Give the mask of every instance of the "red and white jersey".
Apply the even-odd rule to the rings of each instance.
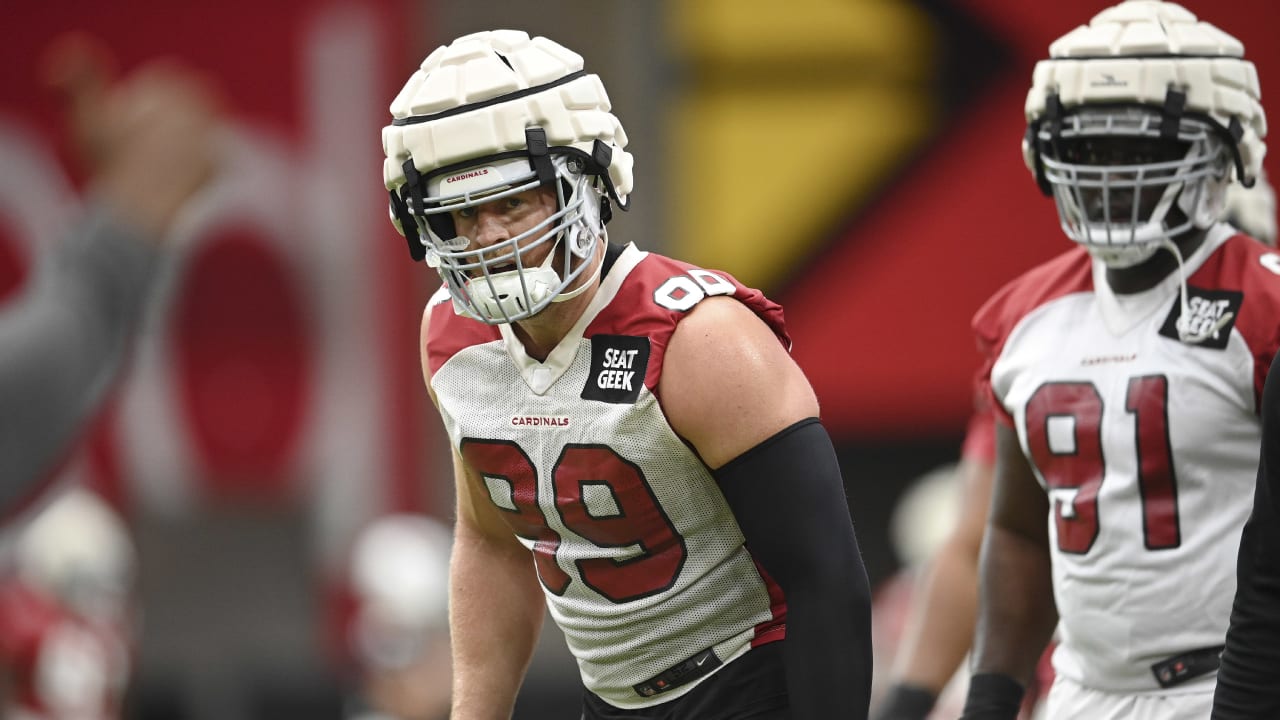
[[[974,317],[975,332],[988,354],[986,382],[1002,420],[1015,427],[1023,450],[1050,500],[1049,531],[1060,643],[1054,657],[1055,672],[1093,689],[1124,692],[1159,689],[1150,665],[1181,652],[1223,644],[1234,593],[1236,557],[1241,529],[1250,511],[1260,440],[1259,397],[1280,334],[1280,255],[1225,225],[1217,225],[1185,263],[1192,331],[1222,323],[1216,334],[1193,346],[1179,340],[1173,324],[1180,314],[1177,272],[1149,291],[1117,296],[1105,282],[1105,268],[1079,247],[1031,271],[999,291]],[[1187,683],[1185,690],[1202,689],[1212,676]]]
[[[128,676],[130,661],[125,629],[112,624],[88,619],[71,611],[52,596],[14,578],[6,577],[0,584],[0,670],[6,677],[1,680],[9,685],[6,707],[0,707],[0,716],[12,720],[114,720],[121,717],[124,689]]]
[[[508,325],[490,326],[456,315],[444,291],[434,297],[427,347],[433,387],[452,444],[471,467],[484,477],[488,494],[532,555],[551,611],[579,665],[584,686],[613,705],[627,709],[659,704],[684,694],[698,683],[642,693],[636,686],[710,648],[725,664],[754,646],[782,638],[786,608],[780,590],[754,563],[731,511],[707,467],[669,425],[658,395],[667,343],[684,314],[709,295],[731,295],[756,312],[786,344],[781,308],[726,274],[698,268],[628,246],[620,253],[582,317],[543,363],[530,358]]]

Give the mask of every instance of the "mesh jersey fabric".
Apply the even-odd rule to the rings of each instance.
[[[786,608],[777,586],[764,577],[743,545],[742,533],[708,469],[668,424],[657,396],[666,344],[684,313],[707,295],[729,294],[755,311],[787,343],[781,308],[724,273],[708,271],[627,246],[607,274],[582,318],[543,363],[528,357],[508,326],[488,326],[455,314],[445,295],[437,293],[427,345],[432,384],[450,440],[470,466],[483,476],[488,494],[533,556],[551,613],[577,660],[584,686],[618,708],[647,707],[678,697],[696,686],[697,681],[646,698],[633,687],[711,647],[726,664],[755,645],[782,638]]]

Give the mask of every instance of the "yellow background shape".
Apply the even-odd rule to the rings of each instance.
[[[937,110],[932,87],[935,31],[926,12],[904,0],[701,0],[669,3],[674,55],[683,64],[687,81],[672,107],[666,174],[671,226],[667,235],[691,263],[726,269],[748,285],[775,289],[795,267],[855,213],[930,132]]]

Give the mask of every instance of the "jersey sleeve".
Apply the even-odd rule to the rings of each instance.
[[[1280,256],[1273,249],[1243,235],[1237,235],[1227,242],[1221,254],[1221,267],[1217,269],[1230,285],[1230,276],[1235,276],[1243,298],[1236,327],[1244,338],[1253,357],[1253,383],[1256,409],[1261,412],[1261,401],[1268,372],[1280,346],[1280,322],[1275,321],[1280,315]],[[1196,277],[1187,280],[1193,285]]]
[[[656,390],[667,344],[676,326],[689,311],[708,298],[718,296],[729,296],[746,306],[768,326],[780,343],[790,351],[791,339],[787,331],[782,306],[766,297],[762,292],[743,284],[727,272],[702,268],[654,253],[646,253],[643,259],[634,267],[615,298],[588,326],[585,335],[590,336],[603,329],[648,338],[651,346],[646,385]]]
[[[1013,419],[992,385],[992,371],[1010,336],[1021,321],[1035,309],[1055,299],[1072,293],[1092,290],[1091,264],[1088,253],[1079,247],[1070,250],[1020,276],[996,292],[975,314],[971,326],[982,360],[975,379],[975,405],[979,410],[988,409],[996,420],[1012,426]]]
[[[977,312],[972,322],[972,328],[982,360],[974,381],[975,406],[980,414],[1011,426],[1014,421],[995,392],[992,383],[992,371],[1013,324],[1008,308],[1011,289],[1007,287],[996,294]],[[970,448],[966,439],[966,452]],[[994,425],[992,431],[994,438]]]

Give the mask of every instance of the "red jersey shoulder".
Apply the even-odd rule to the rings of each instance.
[[[468,347],[500,339],[501,335],[497,327],[457,314],[447,290],[443,287],[432,297],[425,310],[429,317],[430,322],[427,336],[419,341],[425,344],[430,370],[434,375],[446,361],[458,352]]]
[[[585,336],[618,335],[645,338],[649,351],[644,385],[656,390],[660,381],[665,351],[676,326],[687,313],[708,297],[719,295],[732,296],[750,309],[768,325],[785,347],[790,348],[790,339],[787,333],[781,306],[769,300],[758,290],[745,286],[730,274],[719,270],[709,270],[654,253],[646,253],[622,280],[616,294],[587,327]]]
[[[1074,247],[1060,255],[1029,270],[1004,286],[983,304],[973,318],[972,326],[981,348],[986,352],[997,350],[1017,324],[1031,312],[1049,302],[1073,293],[1091,291],[1093,287],[1091,258],[1083,248]]]
[[[707,297],[722,295],[732,296],[747,306],[769,326],[785,346],[790,346],[782,307],[764,296],[762,292],[744,285],[727,272],[707,269],[654,253],[647,253],[630,272],[609,304],[588,327],[587,335],[602,332],[642,336],[665,339],[684,315]]]
[[[975,380],[975,393],[979,410],[988,407],[996,419],[1010,425],[1013,421],[993,395],[990,383],[991,370],[1009,335],[1017,324],[1031,312],[1049,302],[1073,293],[1092,291],[1092,259],[1082,247],[1073,248],[1019,276],[996,292],[977,312],[972,321],[972,328],[983,359]]]
[[[1207,290],[1222,290],[1240,292],[1243,296],[1236,326],[1251,346],[1274,343],[1278,326],[1276,319],[1280,314],[1280,255],[1272,248],[1246,235],[1236,234],[1223,243],[1187,280],[1188,285]]]
[[[1187,280],[1189,290],[1196,289],[1238,294],[1238,316],[1234,322],[1235,329],[1241,334],[1254,358],[1254,381],[1256,400],[1260,399],[1266,375],[1280,345],[1280,299],[1280,256],[1275,249],[1243,234],[1236,234],[1223,243]]]

